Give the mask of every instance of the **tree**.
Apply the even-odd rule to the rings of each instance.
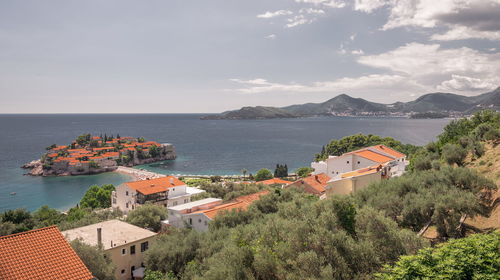
[[[58,146],[55,144],[53,144],[51,145],[47,147],[46,146],[46,150],[50,150],[55,148]]]
[[[44,205],[37,210],[32,214],[36,224],[37,224],[37,227],[45,227],[59,224],[60,222],[64,220],[65,216],[62,213],[55,209],[51,208],[46,205]]]
[[[243,175],[243,180],[245,180],[245,177],[248,171],[247,169],[242,169],[241,172]]]
[[[254,177],[255,181],[261,181],[271,179],[273,178],[273,175],[269,169],[262,168],[264,169],[261,169],[256,173]]]
[[[159,271],[146,270],[145,273],[145,278],[144,276],[143,280],[168,280],[173,279],[171,280],[178,279],[172,276],[174,275],[165,274]]]
[[[86,266],[91,272],[93,276],[100,280],[115,280],[114,273],[115,267],[111,261],[110,257],[106,257],[103,249],[96,246],[91,246],[82,242],[78,239],[74,240],[69,243]]]
[[[274,177],[280,178],[287,177],[288,175],[288,168],[286,164],[285,165],[277,164],[274,173]]]
[[[154,145],[149,148],[149,153],[151,157],[155,158],[159,156],[160,154],[158,147],[159,146]]]
[[[96,185],[90,186],[86,193],[84,195],[80,202],[80,206],[84,208],[89,208],[93,209],[98,208],[107,208],[111,207],[111,195],[115,188],[112,184],[108,184],[100,187]]]
[[[3,223],[12,223],[16,228],[9,233],[17,233],[22,232],[33,229],[35,225],[35,222],[30,212],[23,208],[19,208],[14,210],[8,210],[0,214],[0,221]],[[10,224],[4,226],[4,231],[7,232],[7,230],[12,228]]]
[[[443,148],[442,156],[443,158],[449,165],[456,164],[459,166],[462,166],[464,160],[467,155],[467,150],[460,146],[460,145],[448,143]]]
[[[297,169],[296,168],[295,172],[297,176],[302,177],[306,177],[314,171],[314,169],[310,167],[301,167]]]
[[[137,137],[137,142],[142,143],[146,142],[145,141],[145,138],[141,137],[139,137],[138,139]]]
[[[161,221],[166,219],[168,215],[166,208],[161,206],[149,203],[147,203],[129,212],[127,218],[127,222],[143,228],[147,228],[151,229],[156,232],[161,229]]]
[[[453,240],[439,245],[435,248],[426,248],[421,250],[415,255],[401,257],[399,261],[392,266],[387,264],[382,273],[377,275],[378,279],[390,280],[409,279],[498,279],[499,275],[500,261],[500,232],[496,231],[489,234],[476,234],[466,238]]]

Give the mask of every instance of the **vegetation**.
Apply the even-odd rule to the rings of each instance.
[[[418,147],[410,144],[404,144],[390,137],[385,137],[385,138],[378,136],[369,134],[369,135],[358,134],[344,137],[339,140],[332,140],[330,143],[323,147],[321,152],[315,155],[315,160],[318,161],[324,160],[328,158],[328,156],[338,156],[343,154],[349,152],[366,147],[376,145],[382,144],[401,152],[407,155],[411,155],[418,150]]]
[[[485,214],[487,210],[481,202],[488,202],[489,197],[484,194],[480,196],[480,192],[487,190],[493,190],[497,188],[493,182],[481,176],[473,170],[462,168],[443,167],[439,170],[432,170],[416,172],[400,177],[382,181],[357,192],[354,196],[359,204],[370,206],[385,213],[389,217],[400,225],[418,232],[425,225],[430,222],[437,226],[437,230],[441,238],[456,237],[463,237],[463,232],[459,226],[461,217],[466,214],[470,216]]]
[[[289,177],[288,176],[288,168],[286,164],[282,165],[281,164],[277,164],[274,173],[274,177],[279,178]]]
[[[80,206],[83,208],[89,208],[93,209],[98,208],[107,208],[111,207],[111,195],[115,188],[112,184],[108,184],[100,187],[96,185],[91,186],[84,195],[80,202]]]
[[[302,177],[306,177],[310,175],[314,170],[313,168],[309,167],[301,167],[297,169],[296,168],[295,172],[297,176]]]
[[[171,272],[178,277],[185,279],[364,279],[388,261],[395,261],[402,254],[410,254],[427,245],[426,241],[418,237],[410,231],[398,228],[397,224],[389,219],[373,208],[358,208],[348,196],[319,201],[316,197],[305,194],[295,190],[277,190],[257,201],[246,211],[233,211],[219,216],[211,223],[209,232],[202,233],[186,229],[175,229],[167,235],[161,235],[146,253],[146,268],[164,273]]]
[[[218,198],[222,198],[226,201],[231,200],[237,197],[254,193],[255,193],[267,187],[261,184],[240,184],[228,182],[222,183],[216,183],[204,182],[202,181],[196,186],[205,191],[205,193],[202,193],[191,198],[192,201],[199,199],[210,197]]]
[[[126,221],[134,225],[144,228],[150,229],[157,232],[161,229],[161,221],[167,219],[168,215],[166,208],[161,206],[149,203],[147,203],[129,212]]]
[[[378,279],[390,280],[407,279],[489,279],[499,279],[500,273],[500,232],[497,231],[489,234],[476,234],[466,238],[450,241],[437,246],[436,248],[426,248],[419,251],[416,255],[408,256],[404,256],[393,266],[389,265],[385,267],[384,272],[378,275]]]
[[[416,113],[411,115],[410,118],[415,119],[430,119],[445,118],[449,116],[449,114],[448,113],[430,112],[425,112],[423,113]]]
[[[267,169],[263,168],[258,171],[257,172],[254,176],[254,180],[258,182],[258,181],[262,181],[270,179],[274,178],[273,177],[273,175],[269,169]]]
[[[114,273],[115,267],[110,258],[105,256],[103,249],[96,246],[91,246],[84,243],[77,239],[74,240],[69,243],[86,266],[91,272],[93,276],[100,280],[115,280]]]

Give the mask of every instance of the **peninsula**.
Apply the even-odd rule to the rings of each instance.
[[[146,141],[143,137],[135,138],[131,137],[109,136],[93,136],[90,134],[84,134],[79,136],[70,144],[61,146],[54,144],[46,148],[47,152],[38,160],[35,160],[22,166],[21,168],[30,169],[28,175],[39,176],[57,176],[78,175],[93,174],[118,170],[118,166],[131,166],[166,160],[171,160],[176,158],[175,147],[171,144],[167,143],[161,144],[154,141]]]

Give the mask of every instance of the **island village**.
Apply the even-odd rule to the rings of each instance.
[[[217,197],[194,198],[203,196],[206,191],[195,186],[189,186],[178,177],[137,170],[133,174],[142,180],[127,182],[119,185],[111,193],[110,208],[121,211],[123,217],[62,231],[53,226],[11,235],[0,237],[0,255],[11,259],[11,265],[0,269],[0,275],[6,279],[16,279],[26,274],[30,275],[35,279],[43,279],[44,275],[55,274],[60,275],[61,279],[96,279],[78,258],[67,242],[78,240],[85,244],[101,248],[110,259],[115,267],[114,277],[121,280],[136,279],[143,279],[145,274],[145,253],[160,235],[169,233],[172,228],[190,228],[195,231],[206,232],[211,222],[219,215],[233,211],[244,211],[253,203],[274,190],[294,188],[322,199],[335,195],[345,195],[357,192],[371,183],[402,175],[408,163],[405,155],[384,145],[376,145],[336,156],[330,156],[323,161],[311,163],[312,172],[300,178],[290,181],[279,178],[271,178],[257,182],[250,180],[235,182],[244,185],[256,184],[265,187],[256,192],[227,200]],[[74,175],[117,170],[118,165],[132,165],[159,160],[175,159],[175,152],[172,145],[128,137],[108,137],[94,136],[82,135],[68,146],[51,146],[41,160],[42,171],[31,172],[35,175]],[[168,218],[161,221],[161,226],[157,229],[139,227],[126,222],[127,215],[138,208],[151,204],[160,206],[168,210]],[[43,261],[37,256],[45,255]]]

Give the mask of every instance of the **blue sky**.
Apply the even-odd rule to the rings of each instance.
[[[170,1],[86,0],[0,1],[0,113],[142,113],[218,112],[248,105],[282,106],[299,103],[324,101],[342,93],[384,103],[412,100],[423,94],[436,91],[473,95],[489,91],[500,84],[500,0],[358,0],[352,1],[332,0]]]

